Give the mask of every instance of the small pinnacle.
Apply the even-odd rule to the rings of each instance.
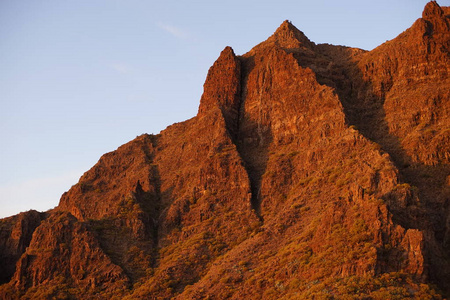
[[[223,51],[222,49],[221,56],[223,55],[227,55],[232,54],[230,55],[235,56],[234,49],[233,51],[232,47],[228,46],[227,45],[224,49]]]
[[[296,48],[301,46],[312,47],[313,43],[307,38],[305,34],[294,26],[289,20],[285,20],[278,28],[275,32],[273,36],[279,43],[282,47],[289,48]]]
[[[439,16],[440,18],[444,14],[442,9],[436,1],[431,1],[427,3],[422,14],[422,17],[425,19],[430,19],[430,17]]]

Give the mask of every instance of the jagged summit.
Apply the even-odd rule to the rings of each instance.
[[[157,135],[143,135],[105,155],[63,196],[57,208],[44,213],[30,212],[0,220],[0,299],[275,299],[443,299],[432,283],[450,296],[450,154],[450,80],[448,8],[431,1],[414,25],[396,38],[370,51],[326,44],[315,45],[289,21],[285,21],[270,37],[243,56],[236,56],[231,47],[226,47],[208,72],[197,116],[170,126]]]
[[[442,9],[436,1],[431,1],[427,3],[424,9],[422,14],[422,18],[427,19],[434,17],[441,17],[445,14],[444,13]]]
[[[289,51],[294,50],[298,51],[303,50],[309,51],[313,49],[315,45],[314,43],[310,41],[306,35],[292,24],[289,20],[285,20],[267,40],[259,44],[252,49],[248,54],[252,55],[254,53],[261,50],[269,48],[278,47]]]
[[[426,24],[428,34],[441,33],[445,34],[445,38],[447,41],[450,40],[450,35],[449,31],[450,27],[450,19],[448,7],[442,7],[435,1],[431,1],[426,5],[422,14],[422,19]]]
[[[312,48],[314,45],[306,36],[303,32],[296,28],[289,20],[285,20],[278,28],[269,40],[272,39],[281,47],[287,49],[303,47]]]
[[[236,129],[238,120],[236,119],[240,104],[240,86],[241,68],[240,63],[233,50],[231,47],[227,46],[221,53],[219,57],[209,70],[204,85],[204,91],[200,101],[198,115],[203,116],[216,108],[220,109],[224,115],[229,130],[234,132]]]

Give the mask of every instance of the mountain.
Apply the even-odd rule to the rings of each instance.
[[[426,5],[422,17],[403,33],[371,51],[312,42],[289,21],[284,21],[274,34],[242,56],[238,56],[227,46],[208,72],[197,116],[170,126],[157,135],[143,135],[105,155],[62,197],[57,208],[42,213],[31,211],[0,220],[0,294],[3,299],[308,299],[444,299],[450,291],[450,7],[441,7],[434,0]]]

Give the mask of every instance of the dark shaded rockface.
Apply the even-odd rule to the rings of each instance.
[[[56,212],[41,224],[36,230],[28,248],[17,263],[17,269],[11,282],[12,285],[20,290],[36,291],[33,297],[38,298],[46,298],[51,295],[48,290],[42,289],[43,286],[55,286],[55,292],[63,295],[70,290],[70,286],[78,287],[78,296],[87,296],[100,292],[107,294],[117,294],[127,288],[129,282],[128,278],[120,267],[112,263],[110,258],[102,251],[97,240],[84,223],[79,222],[75,217],[65,212]]]
[[[333,53],[330,46],[320,45],[320,52],[326,59],[332,58],[336,64],[332,72],[316,67],[315,71],[322,82],[336,88],[344,107],[348,122],[356,126],[364,136],[380,145],[383,150],[389,153],[400,174],[401,180],[414,189],[405,195],[406,201],[392,201],[391,197],[387,198],[390,208],[397,222],[403,226],[423,230],[426,237],[425,247],[428,252],[426,263],[433,266],[430,276],[446,285],[450,278],[441,272],[449,268],[448,226],[450,191],[448,180],[450,175],[449,156],[450,110],[449,93],[450,37],[448,8],[442,8],[435,2],[429,2],[424,10],[423,17],[415,22],[413,26],[394,39],[367,53],[346,50],[346,55]],[[313,67],[310,62],[299,59],[300,63]]]
[[[0,284],[9,282],[15,272],[15,264],[29,245],[34,232],[44,218],[45,214],[34,211],[29,211],[27,212],[21,213],[15,216],[0,220]]]
[[[1,235],[5,274],[0,292],[4,299],[21,297],[25,299],[60,297],[79,298],[176,299],[302,299],[356,297],[367,299],[411,298],[420,299],[442,299],[440,293],[448,293],[450,279],[449,148],[449,10],[431,1],[425,8],[422,18],[398,37],[371,51],[324,44],[316,45],[286,20],[271,37],[242,56],[236,56],[230,47],[225,48],[208,72],[197,117],[172,125],[157,135],[143,135],[105,155],[61,199],[59,206],[43,215],[33,212],[2,220]],[[17,242],[13,228],[21,228],[22,242]]]

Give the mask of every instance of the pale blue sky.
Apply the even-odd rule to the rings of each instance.
[[[243,54],[271,35],[284,20],[288,19],[314,42],[353,46],[369,50],[401,33],[420,17],[427,0],[331,1],[317,0],[279,1],[208,1],[66,0],[0,0],[0,218],[30,209],[47,210],[57,205],[61,194],[77,182],[80,176],[97,162],[101,155],[112,150],[143,133],[157,133],[169,125],[193,117],[196,113],[207,71],[225,46],[230,45],[237,54]],[[440,0],[439,5],[450,5],[449,0]]]

